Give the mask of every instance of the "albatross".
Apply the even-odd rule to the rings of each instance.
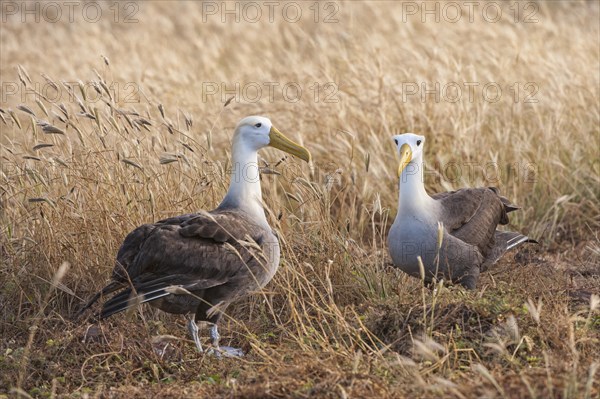
[[[428,195],[424,187],[423,153],[426,137],[410,133],[392,136],[400,156],[398,172],[399,184],[398,208],[397,215],[388,235],[388,247],[394,266],[413,276],[423,278],[429,283],[434,278],[443,278],[462,285],[468,289],[475,289],[480,273],[496,262],[506,251],[526,242],[536,242],[521,233],[497,230],[498,224],[505,225],[509,223],[508,213],[520,209],[506,198],[500,195],[496,187],[472,188],[465,188],[454,191]]]
[[[280,251],[277,235],[268,224],[263,207],[261,188],[258,174],[257,151],[269,145],[309,162],[311,157],[307,149],[289,139],[274,127],[268,117],[250,116],[241,120],[236,127],[232,143],[232,176],[227,193],[217,209],[178,216],[140,226],[128,234],[118,252],[111,282],[93,297],[81,310],[80,315],[100,298],[115,292],[114,296],[105,302],[95,319],[103,319],[143,303],[147,303],[167,313],[190,315],[188,328],[198,351],[204,352],[198,334],[198,322],[209,322],[213,351],[231,356],[242,356],[240,349],[219,346],[218,322],[229,304],[266,285],[273,277],[279,265]]]

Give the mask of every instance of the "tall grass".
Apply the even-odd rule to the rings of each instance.
[[[304,18],[294,25],[279,18],[273,23],[221,23],[219,16],[203,21],[199,4],[141,2],[136,24],[115,23],[109,18],[96,22],[23,23],[12,17],[2,24],[0,71],[4,93],[1,105],[0,265],[0,390],[35,396],[77,395],[158,396],[327,397],[595,397],[599,389],[595,376],[600,358],[597,307],[600,221],[599,100],[598,3],[538,3],[538,24],[515,23],[509,16],[498,22],[427,22],[403,16],[400,5],[389,2],[341,3],[336,24]],[[240,361],[220,361],[195,354],[179,318],[143,308],[140,316],[117,317],[97,330],[69,321],[77,306],[108,279],[120,242],[133,227],[168,216],[216,207],[226,190],[230,163],[229,143],[236,120],[251,114],[266,114],[280,130],[312,150],[314,164],[306,166],[271,149],[260,152],[266,172],[261,177],[269,223],[280,232],[283,254],[280,271],[266,289],[229,310],[224,324],[225,340],[244,347],[249,355]],[[522,208],[511,220],[513,227],[541,241],[540,248],[518,252],[481,277],[481,288],[474,292],[440,285],[436,291],[424,290],[418,281],[390,268],[385,241],[397,200],[392,134],[410,131],[427,135],[427,190],[434,191],[493,184]],[[257,84],[265,89],[258,102],[249,102],[247,96],[205,95],[207,84],[236,85]],[[421,94],[421,83],[432,89],[436,82],[461,84],[464,96],[456,103]],[[290,102],[279,89],[270,100],[264,82],[295,83],[304,90],[300,101]],[[491,81],[500,85],[503,94],[497,102],[484,100],[480,88]],[[167,351],[153,351],[153,338],[179,336],[180,340],[166,340]],[[535,103],[525,102],[524,83],[536,86]],[[463,83],[479,83],[471,101]],[[405,94],[416,83],[420,94]]]

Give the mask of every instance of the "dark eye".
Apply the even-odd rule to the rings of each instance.
[[[422,142],[421,140],[417,140],[416,144],[418,145],[416,146],[420,146]]]
[[[394,139],[395,144],[398,145],[398,140],[396,139]]]
[[[256,128],[260,128],[262,125],[262,123],[258,123],[254,125]]]

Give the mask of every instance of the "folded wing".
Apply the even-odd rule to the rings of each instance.
[[[99,297],[121,289],[121,291],[105,303],[98,318],[105,318],[141,303],[150,302],[172,295],[173,287],[179,287],[191,292],[196,292],[227,284],[232,285],[231,289],[241,294],[247,286],[251,289],[252,282],[264,272],[264,258],[261,245],[268,232],[262,227],[255,224],[241,212],[229,210],[184,215],[163,220],[156,223],[140,226],[127,236],[118,253],[117,260],[113,273],[113,281],[99,293],[84,307],[80,313],[91,306]],[[175,313],[194,310],[198,305],[198,300],[191,297],[169,309],[161,305],[161,309]]]
[[[439,200],[442,206],[442,214],[441,219],[449,234],[469,244],[476,246],[485,259],[484,266],[494,263],[499,259],[506,250],[531,240],[527,237],[518,233],[496,230],[498,225],[505,225],[509,223],[508,213],[520,209],[506,198],[500,195],[498,189],[494,187],[464,189],[433,195],[432,198]]]

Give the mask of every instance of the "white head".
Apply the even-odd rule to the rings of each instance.
[[[258,221],[268,226],[262,204],[262,197],[257,160],[257,151],[268,146],[274,147],[298,157],[308,162],[310,161],[310,154],[307,149],[292,141],[286,137],[274,127],[268,118],[259,116],[249,116],[241,120],[236,127],[232,144],[232,160],[235,166],[231,168],[232,174],[229,189],[219,208],[239,208],[251,215]]]
[[[411,133],[406,133],[404,134],[392,136],[400,157],[400,163],[398,169],[398,177],[401,177],[402,172],[409,163],[414,162],[420,163],[422,159],[425,137]],[[420,168],[421,164],[416,166]]]
[[[310,154],[307,149],[289,139],[275,128],[272,123],[268,118],[260,116],[249,116],[242,119],[238,124],[235,130],[233,141],[234,145],[242,145],[243,148],[253,151],[257,151],[267,146],[271,146],[296,156],[308,162],[310,159]]]

